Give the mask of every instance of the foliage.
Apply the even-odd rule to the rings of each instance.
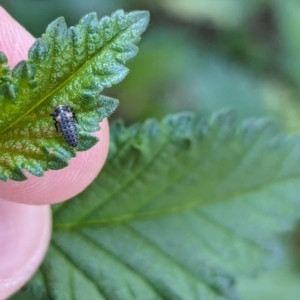
[[[168,116],[159,122],[151,120],[125,128],[121,122],[113,124],[110,156],[104,169],[92,185],[71,201],[53,206],[54,232],[48,254],[40,270],[28,286],[37,299],[78,299],[111,299],[238,299],[235,288],[236,275],[252,274],[273,263],[280,250],[276,235],[290,228],[299,216],[300,200],[294,197],[299,191],[300,167],[299,136],[287,138],[278,135],[269,121],[252,119],[236,125],[232,111],[224,111],[213,116],[207,121],[186,113]]]
[[[80,20],[79,24],[68,29],[63,18],[59,18],[49,25],[44,35],[33,44],[29,51],[28,61],[21,61],[12,71],[8,68],[6,56],[1,52],[0,59],[0,107],[2,115],[0,122],[0,179],[24,180],[26,177],[23,172],[23,168],[37,176],[43,176],[44,170],[53,169],[59,169],[67,166],[69,159],[75,156],[76,152],[87,150],[97,142],[97,138],[88,133],[99,130],[98,123],[111,114],[116,108],[118,101],[100,94],[104,88],[108,88],[122,80],[129,71],[124,65],[127,60],[135,56],[137,52],[136,44],[139,40],[148,23],[149,16],[147,12],[132,12],[126,14],[122,11],[117,11],[109,17],[102,18],[99,22],[95,13],[88,14]],[[59,104],[67,104],[75,110],[80,124],[78,130],[79,146],[75,149],[63,141],[62,135],[57,135],[50,115]]]

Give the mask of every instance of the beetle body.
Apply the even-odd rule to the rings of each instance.
[[[78,143],[77,129],[75,124],[75,120],[78,124],[78,121],[74,112],[72,108],[66,105],[59,105],[59,106],[55,108],[54,113],[50,114],[55,122],[54,124],[56,128],[56,130],[61,132],[63,136],[67,143],[73,147],[77,147]]]

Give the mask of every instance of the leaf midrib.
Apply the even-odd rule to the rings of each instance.
[[[55,224],[55,220],[54,222],[53,229],[57,230],[62,229],[72,229],[78,227],[88,227],[106,225],[113,225],[127,221],[146,219],[172,213],[177,213],[182,211],[191,209],[201,204],[199,201],[192,201],[192,202],[160,210],[156,210],[149,212],[134,214],[128,214],[118,217],[110,217],[105,219],[88,221],[74,222],[62,224]],[[235,199],[241,195],[245,195],[258,192],[263,190],[274,185],[281,184],[288,182],[292,180],[300,179],[300,174],[292,175],[283,179],[276,180],[273,182],[262,185],[258,185],[232,194],[224,198],[216,198],[209,203],[215,203],[223,201],[229,201]],[[210,205],[206,204],[202,206]]]
[[[175,213],[195,207],[202,203],[198,201],[193,201],[186,204],[171,207],[163,209],[155,210],[150,212],[140,213],[136,214],[135,212],[118,217],[111,217],[104,219],[100,220],[88,221],[83,220],[91,213],[89,213],[75,222],[69,223],[65,225],[67,226],[62,225],[54,226],[56,228],[65,228],[63,227],[72,228],[78,226],[89,226],[102,225],[100,224],[106,225],[113,224],[136,219],[142,219],[165,214],[171,213]],[[288,181],[295,176],[291,176],[283,179],[273,180],[277,173],[274,173],[272,178],[265,184],[253,186],[245,189],[241,191],[234,192],[224,198],[220,198],[219,199],[217,195],[211,202],[216,203],[216,202],[225,201],[239,196],[244,193],[246,194],[252,191],[257,192],[255,191],[261,190],[278,183],[282,181]],[[119,192],[131,183],[136,176],[141,173],[147,168],[152,165],[155,158],[161,154],[164,147],[169,144],[168,142],[171,137],[170,135],[167,135],[166,140],[161,146],[161,147],[149,161],[132,176],[131,180],[127,181],[124,187],[124,185],[116,191],[113,192],[110,196],[106,198],[106,201],[102,202],[101,206],[110,199],[111,197]],[[187,173],[185,172],[179,177],[172,182],[167,185],[156,195],[151,197],[153,198],[159,195],[177,182],[184,178],[190,173],[190,168]],[[244,159],[246,153],[243,153],[242,157],[239,159],[238,164]],[[284,162],[284,159],[279,161],[281,167]],[[287,151],[285,157],[289,155],[291,151]],[[64,204],[58,210],[64,209]],[[236,164],[235,166],[230,173],[236,168]],[[94,207],[92,211],[96,210]],[[278,167],[277,170],[281,170]],[[252,149],[252,145],[250,149]],[[150,200],[146,201],[149,202]]]
[[[55,89],[47,96],[38,101],[36,105],[33,105],[31,109],[30,109],[24,114],[19,118],[17,118],[15,122],[10,123],[7,127],[3,129],[0,133],[1,134],[5,132],[19,122],[34,110],[40,105],[47,99],[53,95],[60,89],[64,86],[68,84],[68,82],[72,80],[86,65],[89,61],[90,62],[95,59],[95,57],[100,55],[107,49],[108,49],[111,44],[125,31],[135,24],[135,22],[130,24],[130,26],[125,29],[119,31],[117,35],[110,40],[105,46],[100,48],[94,55],[92,55],[90,59],[85,61],[78,69],[76,72],[75,72],[69,77],[60,85]]]
[[[138,176],[140,174],[144,172],[149,168],[147,167],[151,167],[156,159],[163,153],[166,147],[166,146],[170,145],[170,142],[173,137],[172,134],[168,133],[167,135],[166,133],[165,141],[161,144],[159,149],[152,155],[151,159],[147,162],[140,168],[128,179],[116,190],[114,191],[100,203],[99,204],[96,208],[94,207],[90,210],[85,215],[80,218],[77,222],[80,222],[85,219],[93,212],[101,207],[113,197],[133,182]],[[119,151],[115,153],[114,157],[110,157],[110,163],[115,160],[115,159],[121,155],[122,151],[121,152],[119,148]],[[246,154],[249,153],[249,148],[246,153],[242,153],[242,160]],[[128,147],[128,143],[124,143],[122,148],[121,149]],[[111,176],[107,171],[106,167],[103,171],[104,173],[106,172],[108,176]],[[63,204],[58,210],[64,209],[64,205]],[[179,180],[180,180],[181,176],[174,181]],[[163,189],[165,189],[169,186],[167,186]],[[255,143],[251,144],[254,145]]]

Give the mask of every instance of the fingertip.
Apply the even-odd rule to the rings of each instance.
[[[43,177],[36,177],[30,174],[28,176],[28,180],[21,182],[12,181],[4,182],[0,182],[0,198],[19,203],[42,205],[55,203],[63,201],[73,197],[85,189],[95,178],[103,166],[107,157],[109,146],[109,128],[107,118],[101,122],[101,130],[95,134],[99,139],[99,141],[94,147],[87,151],[82,152],[78,152],[76,157],[70,160],[69,166],[61,170],[51,171],[53,170],[47,171]]]

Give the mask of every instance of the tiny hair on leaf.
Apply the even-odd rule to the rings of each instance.
[[[145,11],[135,11],[127,13],[119,9],[111,15],[98,20],[96,13],[90,13],[83,17],[77,25],[68,28],[63,17],[57,19],[48,25],[45,34],[35,42],[29,50],[28,59],[20,62],[11,70],[8,65],[8,60],[4,53],[0,52],[0,108],[1,112],[0,125],[0,179],[5,181],[9,179],[20,181],[26,179],[24,169],[36,176],[43,176],[44,172],[51,169],[56,170],[66,167],[70,159],[76,155],[76,151],[83,151],[87,150],[97,143],[97,138],[89,134],[100,129],[99,123],[116,109],[119,100],[101,95],[102,90],[122,81],[129,71],[124,65],[126,61],[134,57],[138,51],[137,43],[139,42],[141,34],[145,31],[149,21],[149,13]],[[50,115],[60,105],[65,105],[71,108],[76,114],[78,121],[76,128],[78,143],[69,144],[62,134],[56,131],[54,121]]]

